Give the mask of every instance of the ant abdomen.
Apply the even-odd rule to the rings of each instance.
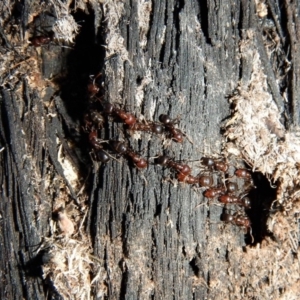
[[[213,185],[213,180],[212,176],[208,175],[202,175],[200,176],[199,177],[199,185],[202,187],[209,187]]]
[[[122,155],[126,153],[128,150],[128,149],[125,143],[124,142],[116,141],[111,141],[110,143],[113,150],[115,152],[118,154]]]
[[[110,157],[104,150],[100,149],[100,150],[96,152],[96,154],[97,160],[103,163],[107,163],[110,159]]]

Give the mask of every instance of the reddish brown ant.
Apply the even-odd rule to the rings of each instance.
[[[241,169],[236,169],[235,174],[238,178],[242,178],[244,179],[251,180],[252,178],[251,174],[247,169],[239,168]]]
[[[251,226],[251,224],[250,219],[246,216],[241,214],[237,212],[233,214],[234,215],[227,213],[223,213],[222,218],[223,221],[226,222],[231,223],[238,226],[243,227],[248,230]]]
[[[137,168],[138,168],[142,169],[147,167],[148,165],[147,160],[142,157],[139,156],[139,155],[132,151],[128,151],[127,154],[127,156],[129,156]]]
[[[217,199],[221,202],[225,204],[236,204],[242,206],[243,206],[247,209],[250,209],[251,207],[251,202],[249,198],[247,197],[238,197],[227,194],[223,194],[225,195],[222,195]]]
[[[191,173],[191,169],[188,165],[179,163],[174,161],[174,160],[166,156],[160,156],[155,159],[155,163],[169,168],[173,169],[182,174],[183,174],[187,175]]]
[[[129,129],[133,131],[141,131],[153,133],[158,134],[162,134],[164,130],[162,125],[158,124],[154,122],[145,123],[137,122],[133,124],[128,126]]]
[[[98,129],[102,128],[105,122],[105,119],[103,115],[99,112],[95,110],[91,110],[91,111],[85,114],[84,117],[85,128],[87,129],[90,128],[94,128]],[[97,126],[94,126],[95,125]]]
[[[94,130],[89,133],[89,140],[91,144],[96,151],[96,156],[97,160],[103,162],[101,163],[105,163],[109,161],[110,160],[110,156],[103,150],[103,145],[102,147],[103,140],[99,139],[97,136],[97,131]]]
[[[94,130],[89,133],[89,140],[92,146],[97,150],[101,149],[103,148],[102,144],[103,142],[102,140],[98,138],[97,132],[98,131]]]
[[[118,108],[114,105],[110,103],[106,102],[102,104],[103,108],[103,112],[108,115],[115,115],[121,119],[124,123],[128,125],[132,125],[136,123],[136,119],[133,115],[133,114],[126,112],[125,111]]]
[[[176,177],[179,182],[183,182],[189,184],[195,184],[199,183],[199,178],[191,175],[192,174],[189,174],[177,173]]]
[[[179,129],[175,128],[175,124],[176,124],[175,120],[173,120],[167,115],[163,114],[159,116],[159,119],[162,124],[163,122],[163,124],[170,134],[172,139],[177,142],[180,143],[184,142],[183,141],[183,134]]]
[[[222,161],[215,161],[215,167],[214,165],[215,170],[220,171],[226,173],[228,171],[229,167],[229,166],[226,162]]]
[[[234,192],[238,189],[237,184],[232,182],[228,182],[226,185],[226,189],[223,187],[219,187],[211,188],[207,189],[204,193],[204,196],[207,198],[214,198],[221,195],[227,188],[227,193],[230,194]]]
[[[217,171],[220,171],[226,173],[228,171],[229,167],[229,165],[224,161],[220,160],[216,160],[212,158],[208,157],[202,157],[201,159],[201,163],[205,166],[212,170],[213,169]]]
[[[88,93],[90,97],[92,97],[96,95],[99,91],[99,87],[95,84],[93,83],[89,83],[87,87]]]
[[[92,97],[96,95],[99,91],[100,89],[98,85],[96,83],[97,78],[101,77],[102,75],[102,73],[100,73],[94,77],[93,81],[88,84],[87,88],[89,96]]]
[[[214,198],[218,196],[222,193],[223,193],[225,189],[223,188],[225,187],[217,187],[213,188],[210,188],[206,190],[203,194],[206,198],[210,198],[210,199]]]
[[[129,157],[137,168],[141,168],[142,169],[147,167],[148,165],[147,160],[142,157],[136,153],[132,150],[128,148],[124,142],[118,141],[111,141],[111,143],[110,143],[113,150],[115,152],[118,154],[123,155]]]
[[[42,35],[31,37],[29,40],[34,47],[37,47],[49,44],[50,42],[54,40],[54,32],[51,32],[46,35]]]
[[[210,187],[213,183],[213,179],[211,176],[205,175],[197,176],[193,176],[190,174],[177,173],[177,180],[180,182],[184,182],[188,184],[198,184],[202,187]]]

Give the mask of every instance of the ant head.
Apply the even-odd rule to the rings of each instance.
[[[127,113],[127,117],[124,121],[124,123],[128,125],[132,125],[136,123],[136,118],[131,114]]]
[[[219,161],[215,162],[215,169],[223,172],[227,172],[227,171],[229,168],[228,164],[226,162],[222,161]]]
[[[92,140],[96,139],[98,135],[96,130],[91,130],[93,131],[90,131],[89,135],[89,139]]]
[[[148,165],[147,160],[143,158],[141,158],[135,165],[137,166],[135,167],[142,169],[147,167]]]
[[[91,97],[95,95],[99,92],[99,87],[93,83],[89,83],[87,88],[88,92],[88,93]]]
[[[189,175],[180,172],[178,173],[177,173],[176,177],[179,182],[185,182],[188,176]]]
[[[181,164],[183,165],[180,165],[180,173],[187,175],[191,173],[192,170],[191,169],[188,165],[184,164]]]

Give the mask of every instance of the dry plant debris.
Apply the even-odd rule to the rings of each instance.
[[[70,6],[72,2],[70,1],[63,2],[59,0],[50,0],[53,5],[54,9],[56,13],[56,20],[54,25],[53,26],[53,30],[56,39],[64,41],[68,43],[73,43],[76,36],[79,31],[79,26],[76,22],[71,14],[69,6]],[[78,5],[80,8],[80,3],[84,4],[83,3],[83,1],[78,1],[77,7]]]
[[[92,256],[89,244],[90,242],[84,237],[74,239],[70,238],[65,238],[57,239],[53,238],[45,239],[50,248],[49,253],[51,257],[50,261],[43,269],[45,278],[47,278],[51,280],[61,296],[65,299],[91,299],[91,290],[92,288],[90,275],[91,267],[95,261]]]
[[[260,297],[264,299],[299,299],[300,295],[299,281],[300,277],[298,240],[299,241],[298,217],[300,212],[299,197],[299,190],[300,142],[299,135],[294,131],[286,131],[280,120],[280,113],[269,91],[259,54],[255,49],[253,32],[248,31],[248,39],[240,43],[240,52],[245,60],[253,62],[250,82],[241,82],[236,91],[229,100],[234,106],[232,118],[226,123],[226,136],[227,140],[226,149],[227,154],[233,154],[243,158],[252,167],[253,171],[258,171],[264,174],[269,180],[271,185],[277,185],[277,198],[272,205],[282,208],[275,213],[270,213],[267,223],[269,232],[273,235],[273,239],[267,237],[255,248],[247,247],[245,253],[240,249],[233,248],[229,253],[229,262],[240,261],[240,271],[246,282],[236,282],[237,286],[242,289],[247,297]],[[240,292],[235,290],[233,294],[237,296]],[[231,274],[233,283],[235,274]]]
[[[230,99],[230,102],[234,104],[234,115],[226,125],[227,130],[226,135],[227,139],[234,142],[228,144],[227,149],[228,153],[238,154],[242,156],[248,164],[252,166],[253,170],[262,172],[274,183],[278,182],[278,194],[277,201],[281,204],[286,203],[298,188],[299,184],[300,148],[300,139],[296,132],[286,131],[280,120],[280,113],[273,100],[272,96],[268,90],[266,78],[263,72],[259,55],[255,50],[245,50],[249,47],[248,40],[241,47],[241,53],[244,53],[246,59],[253,59],[253,69],[250,83],[245,84],[241,83],[236,92]]]
[[[50,261],[43,266],[44,277],[46,280],[51,281],[58,293],[66,299],[90,299],[92,287],[90,274],[93,267],[98,263],[96,258],[92,257],[91,243],[86,233],[80,229],[85,219],[86,212],[79,212],[77,206],[72,203],[68,203],[69,199],[69,192],[63,181],[61,181],[60,192],[55,199],[53,205],[54,207],[53,218],[50,222],[50,236],[44,238],[44,243],[40,250],[46,250],[50,257]],[[49,184],[48,189],[51,190],[51,184]]]

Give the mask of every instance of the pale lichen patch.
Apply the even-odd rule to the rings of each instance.
[[[149,30],[150,24],[150,18],[152,10],[152,1],[149,1],[141,0],[139,1],[138,2],[138,18],[140,34],[140,46],[143,48],[145,48],[147,44],[147,35]]]
[[[71,1],[63,2],[59,0],[52,0],[51,3],[52,3],[56,13],[56,19],[55,23],[52,28],[56,39],[64,41],[68,43],[73,43],[77,34],[78,34],[79,30],[79,26],[76,22],[71,14],[69,6],[71,5]]]
[[[63,146],[60,144],[58,152],[58,162],[61,164],[63,171],[65,177],[73,188],[74,189],[76,189],[77,188],[79,184],[79,180],[77,171],[68,156],[64,155],[63,150]]]

